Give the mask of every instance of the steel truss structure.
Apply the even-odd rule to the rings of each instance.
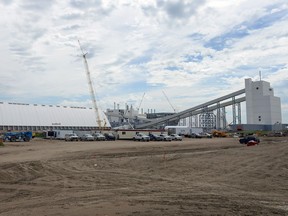
[[[156,128],[164,127],[168,125],[172,122],[176,123],[183,119],[189,119],[189,125],[193,125],[196,127],[200,126],[200,127],[204,126],[208,128],[215,128],[217,129],[224,128],[228,125],[226,118],[226,107],[232,106],[233,124],[241,124],[241,104],[239,103],[246,101],[245,93],[245,89],[240,90],[221,97],[199,105],[191,108],[160,119],[155,120],[151,120],[150,122],[138,125],[135,127],[140,129],[147,128],[153,128],[158,127]],[[214,111],[217,111],[215,116]],[[193,123],[193,118],[195,120]]]

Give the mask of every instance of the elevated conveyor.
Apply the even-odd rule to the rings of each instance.
[[[214,110],[228,106],[229,106],[246,101],[246,97],[241,97],[236,99],[236,97],[245,93],[245,89],[241,89],[241,90],[234,92],[216,99],[210,101],[199,105],[169,116],[164,117],[160,119],[151,120],[151,122],[142,124],[136,126],[137,129],[141,129],[155,127],[163,125],[169,125],[169,122],[174,122],[178,120],[202,113],[204,107],[208,112]]]

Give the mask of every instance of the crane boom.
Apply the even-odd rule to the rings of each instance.
[[[86,71],[87,78],[90,92],[90,95],[92,100],[93,106],[95,113],[96,122],[98,125],[98,126],[100,130],[102,126],[99,112],[97,104],[94,90],[88,65],[87,59],[86,57],[87,53],[84,53],[79,40],[78,41],[84,62],[85,67]]]
[[[162,91],[168,102],[176,114],[176,110],[171,103],[168,98],[163,89]]]
[[[138,112],[142,104],[145,94],[145,91],[144,93],[141,100],[138,108],[137,107],[138,110]]]

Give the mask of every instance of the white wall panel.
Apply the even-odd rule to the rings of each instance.
[[[94,109],[88,108],[81,108],[58,106],[28,104],[12,103],[0,102],[0,125],[7,126],[60,126],[83,127],[98,127]],[[106,120],[106,127],[110,127],[110,123],[109,123],[105,114],[99,109],[100,117],[106,119],[102,121],[102,127]]]

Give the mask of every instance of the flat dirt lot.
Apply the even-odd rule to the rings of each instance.
[[[13,143],[5,142],[5,146],[0,148],[0,215],[45,215],[49,216],[54,215],[97,215],[101,216],[144,215],[150,216],[157,215],[245,215],[288,215],[288,137],[280,138],[261,138],[261,145],[248,147],[239,144],[237,138],[192,139],[187,138],[181,142],[135,142],[131,141],[99,142],[72,142],[43,140],[35,139],[28,143]]]

